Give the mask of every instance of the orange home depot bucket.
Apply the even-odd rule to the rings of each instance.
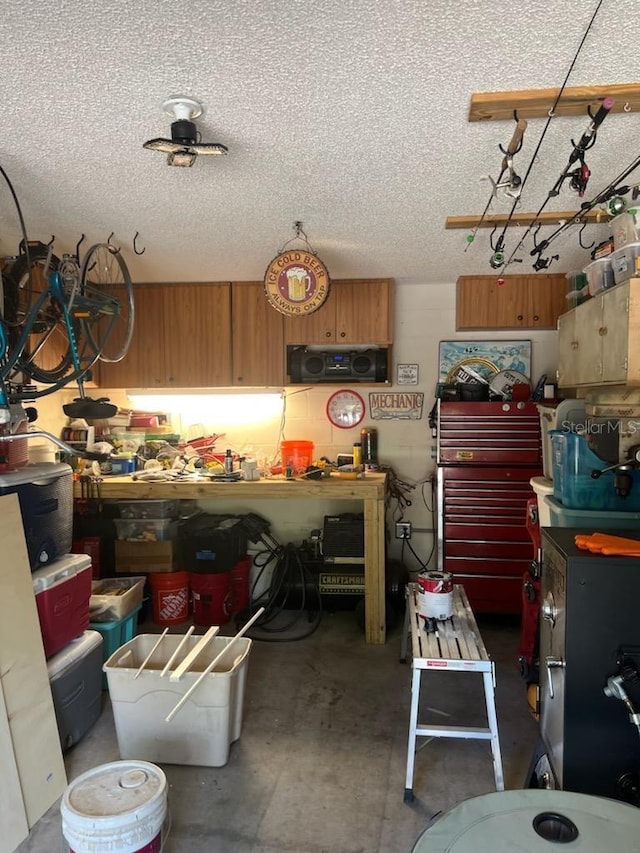
[[[189,619],[189,572],[154,573],[149,574],[151,588],[153,621],[158,624],[167,626],[181,623]]]
[[[281,457],[282,467],[293,475],[298,475],[304,473],[313,460],[314,444],[310,441],[299,440],[297,441],[281,441]]]
[[[193,620],[195,625],[208,626],[223,625],[229,621],[232,600],[231,585],[231,571],[224,572],[203,574],[193,572],[189,573],[193,597]]]

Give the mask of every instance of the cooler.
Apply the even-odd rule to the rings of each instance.
[[[66,556],[38,570],[32,574],[33,585],[46,658],[53,656],[73,639],[82,634],[89,626],[89,607],[91,592],[91,558],[85,554],[67,554]]]
[[[64,751],[77,743],[99,718],[102,707],[102,692],[103,638],[99,632],[88,630],[79,637],[73,640],[47,662],[47,666],[61,746]]]
[[[0,475],[0,495],[14,493],[18,494],[29,560],[32,571],[68,553],[72,546],[73,500],[72,470],[69,465],[60,463],[41,463],[27,465],[15,471],[10,471]]]

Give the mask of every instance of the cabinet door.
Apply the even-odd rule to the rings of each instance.
[[[168,387],[198,387],[227,386],[232,384],[230,331],[231,319],[230,283],[207,283],[171,284],[163,286],[164,338],[163,344],[166,382]]]
[[[285,343],[302,345],[315,344],[336,344],[336,302],[335,283],[331,282],[329,294],[321,308],[308,315],[298,317],[284,316],[284,329]]]
[[[567,309],[566,293],[568,288],[565,274],[543,274],[539,273],[527,277],[527,286],[529,299],[527,315],[528,320],[527,324],[528,328],[543,329],[556,329],[559,316]]]
[[[265,295],[263,282],[233,282],[231,291],[232,307],[232,348],[233,384],[237,386],[281,386],[284,381],[284,361],[285,357],[284,336],[284,316],[271,306]]]
[[[603,346],[602,323],[603,314],[602,297],[597,296],[584,303],[572,312],[575,316],[574,338],[576,345],[573,349],[573,357],[575,362],[572,370],[576,380],[575,385],[587,385],[602,382],[602,358]]]
[[[164,344],[164,319],[162,291],[159,285],[139,285],[133,284],[134,306],[134,327],[130,348],[123,359],[116,363],[99,363],[96,370],[97,380],[102,387],[113,388],[134,388],[163,387],[166,383]]]
[[[610,291],[605,291],[601,298],[602,306],[601,322],[598,331],[602,347],[602,382],[627,382],[627,362],[629,342],[629,298],[630,288],[628,282]]]
[[[462,276],[457,279],[456,326],[457,331],[466,330],[512,328],[522,326],[528,310],[528,290],[520,276],[500,276],[496,273],[491,275]]]
[[[575,387],[578,383],[578,375],[577,368],[578,360],[577,356],[578,344],[576,337],[576,308],[560,316],[558,322],[558,361],[557,380],[559,387]]]
[[[337,300],[336,305],[336,343],[364,344],[368,343],[385,344],[392,343],[393,334],[393,281],[388,279],[378,280],[346,280],[335,282]]]

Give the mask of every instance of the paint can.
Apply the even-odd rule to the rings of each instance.
[[[160,853],[168,836],[169,822],[167,802],[167,782],[164,772],[156,765],[148,762],[121,760],[98,766],[78,776],[66,789],[61,802],[62,832],[70,853],[109,853],[116,850],[120,853]]]
[[[418,574],[417,578],[418,590],[418,606],[420,615],[424,618],[431,618],[442,621],[451,617],[453,610],[453,579],[451,573],[436,571],[426,571]]]

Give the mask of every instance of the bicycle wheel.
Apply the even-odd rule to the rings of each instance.
[[[125,356],[129,348],[133,332],[134,316],[134,305],[132,284],[128,269],[119,251],[110,245],[102,243],[93,246],[87,251],[82,268],[79,304],[85,309],[86,315],[80,320],[85,337],[99,359],[106,362],[118,362]]]
[[[47,384],[60,381],[69,370],[71,363],[71,345],[67,334],[62,307],[50,291],[48,278],[49,274],[56,271],[59,263],[58,257],[50,255],[48,247],[40,243],[29,247],[29,257],[21,253],[5,275],[5,320],[8,330],[9,345],[8,360],[34,380]]]

